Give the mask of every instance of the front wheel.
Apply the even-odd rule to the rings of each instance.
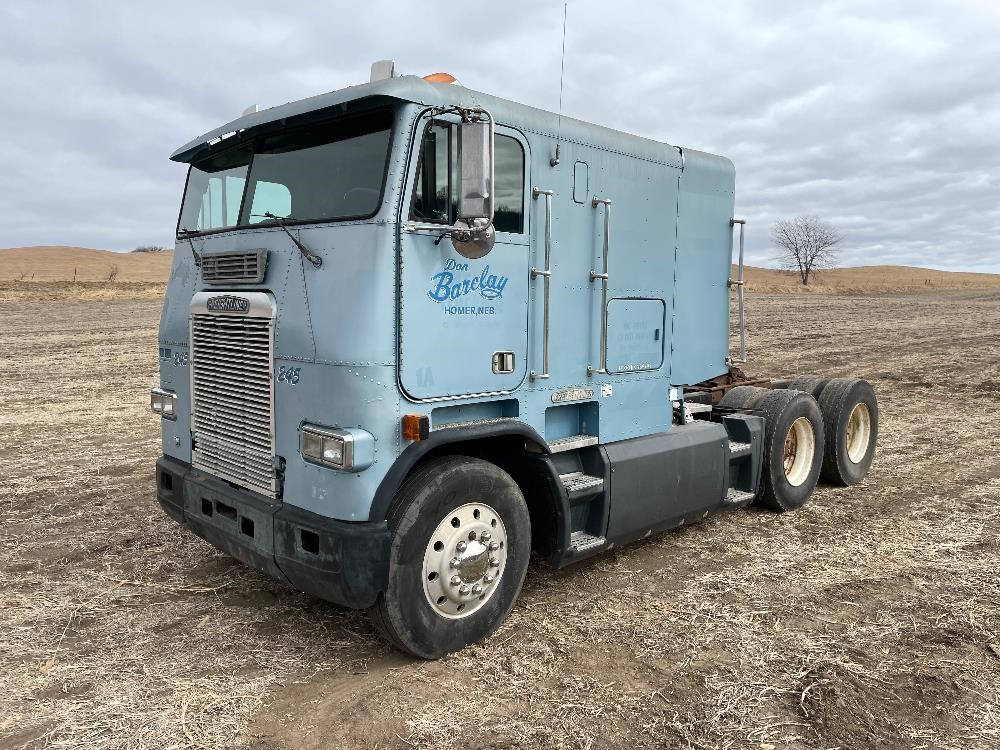
[[[388,520],[392,538],[388,587],[368,613],[378,630],[393,644],[417,657],[436,659],[487,637],[506,619],[522,586],[530,555],[530,521],[525,499],[510,475],[485,460],[461,456],[449,456],[433,459],[410,476],[400,490]]]

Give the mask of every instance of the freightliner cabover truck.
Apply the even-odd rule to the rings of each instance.
[[[784,512],[803,505],[820,479],[847,486],[863,480],[872,461],[879,419],[874,392],[862,379],[800,377],[778,382],[749,381],[730,358],[730,289],[742,294],[742,253],[736,280],[729,279],[736,230],[733,163],[724,158],[592,125],[463,88],[445,76],[394,76],[389,64],[375,64],[372,82],[261,111],[255,110],[180,147],[170,158],[190,165],[177,228],[177,243],[159,331],[160,382],[150,398],[162,421],[163,454],[156,471],[158,501],[170,516],[230,556],[314,596],[369,612],[375,627],[400,649],[433,659],[486,637],[504,621],[521,589],[532,550],[559,569],[627,542],[755,502]]]

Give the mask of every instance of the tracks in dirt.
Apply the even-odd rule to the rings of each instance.
[[[1000,293],[958,292],[913,296],[750,295],[751,372],[768,376],[811,372],[868,377],[875,385],[882,407],[882,433],[874,470],[863,486],[849,490],[821,487],[810,506],[786,516],[754,511],[724,515],[556,573],[535,562],[510,621],[488,642],[436,663],[412,661],[383,647],[362,616],[311,600],[251,572],[174,527],[154,506],[152,470],[159,434],[145,402],[155,374],[157,302],[0,303],[0,412],[2,416],[0,494],[0,746],[187,747],[460,747],[474,725],[478,744],[488,747],[728,747],[929,746],[995,747],[1000,738],[995,686],[1000,683],[999,582],[1000,445],[996,439],[1000,394],[982,386],[1000,375]]]

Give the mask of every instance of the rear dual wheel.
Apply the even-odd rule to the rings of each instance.
[[[816,486],[822,465],[824,448],[824,427],[823,418],[816,400],[808,394],[797,390],[775,390],[745,386],[730,389],[720,402],[720,407],[755,412],[764,418],[763,461],[762,476],[756,502],[769,508],[786,511],[795,509],[804,504]]]
[[[824,426],[829,439],[824,459],[821,475],[824,481],[844,486],[854,485],[862,481],[867,474],[873,461],[878,431],[878,407],[874,390],[867,381],[853,378],[838,378],[829,380],[819,396],[819,403],[824,419]]]
[[[823,416],[826,444],[821,479],[828,483],[846,486],[857,484],[866,476],[872,463],[877,439],[879,414],[877,400],[872,386],[866,380],[853,378],[823,378],[812,375],[802,375],[781,383],[780,387],[809,393],[817,399]]]
[[[873,459],[878,430],[878,406],[874,391],[867,381],[850,378],[823,378],[807,375],[780,382],[781,388],[770,389],[742,386],[731,389],[720,402],[721,407],[758,413],[765,418],[764,467],[757,502],[778,510],[790,510],[801,506],[812,492],[819,477],[831,484],[847,486],[859,483],[867,475]]]

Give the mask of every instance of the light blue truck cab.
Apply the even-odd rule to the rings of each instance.
[[[730,289],[735,173],[731,161],[545,112],[454,85],[396,76],[245,115],[178,148],[170,158],[190,164],[159,332],[160,383],[150,398],[162,420],[163,456],[157,463],[157,498],[170,516],[231,556],[313,595],[369,612],[377,628],[401,649],[434,658],[487,636],[504,620],[520,590],[532,549],[558,568],[635,539],[757,500],[784,510],[803,504],[820,476],[853,484],[868,472],[877,433],[877,404],[866,382],[812,379],[750,385],[729,365]]]

